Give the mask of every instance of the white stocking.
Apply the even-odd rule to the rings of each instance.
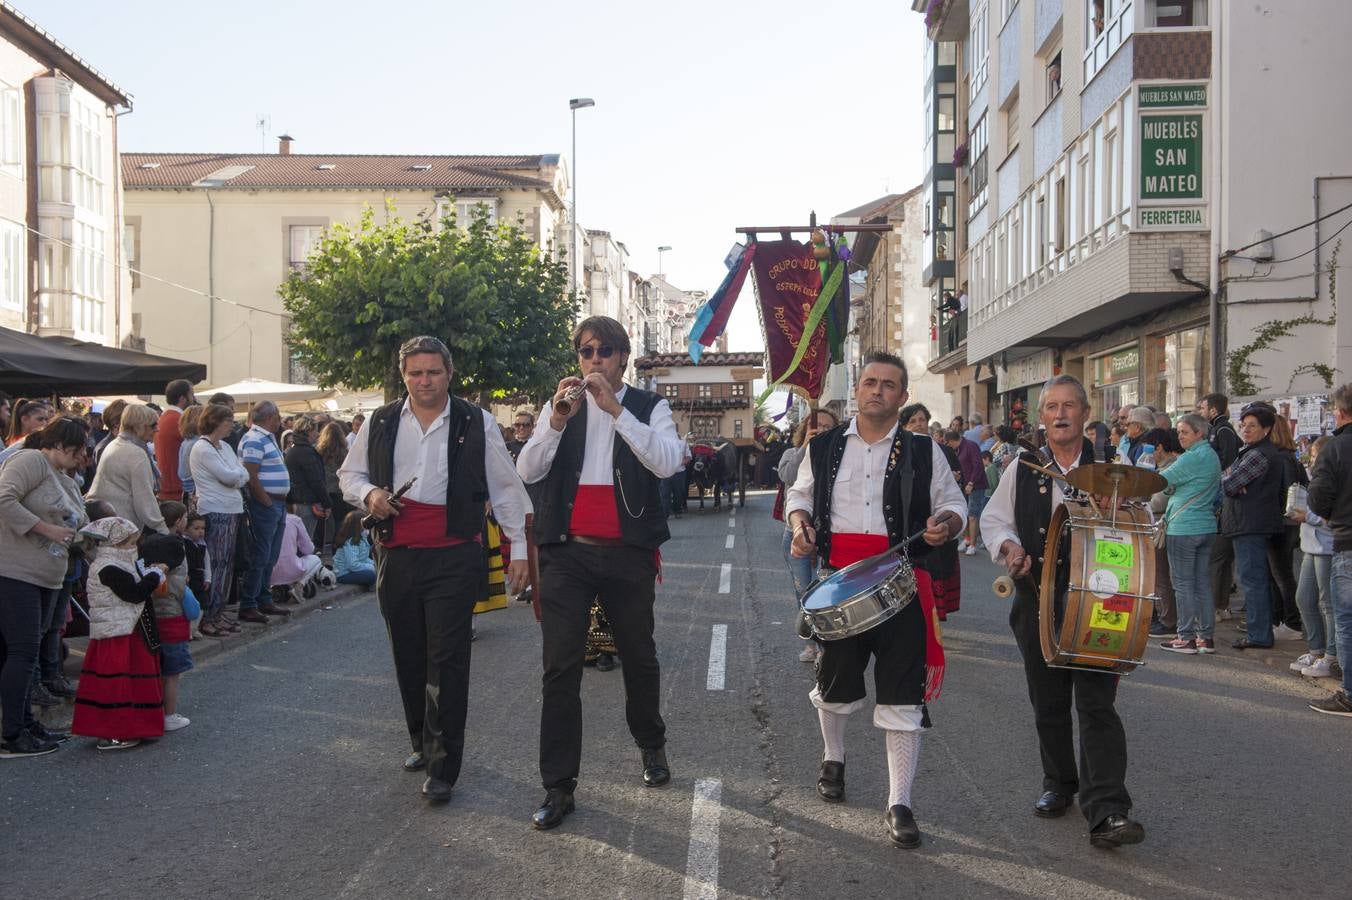
[[[848,715],[835,712],[819,707],[817,711],[824,742],[824,760],[840,762],[845,762],[845,733],[848,720]]]
[[[918,764],[921,740],[920,731],[905,731],[887,730],[885,734],[889,769],[889,807],[899,805],[911,806],[911,792]]]

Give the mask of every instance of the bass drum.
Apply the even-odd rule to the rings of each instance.
[[[897,552],[886,552],[838,570],[810,586],[800,599],[804,628],[799,631],[803,638],[815,637],[824,641],[839,640],[860,634],[880,624],[900,612],[916,595],[916,578],[908,560]]]

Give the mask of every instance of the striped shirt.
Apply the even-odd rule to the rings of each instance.
[[[290,479],[282,454],[273,435],[254,424],[244,435],[239,444],[239,459],[241,463],[259,466],[258,478],[265,492],[274,496],[285,496],[290,491]]]

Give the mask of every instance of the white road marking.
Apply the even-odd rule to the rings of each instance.
[[[717,779],[700,779],[695,782],[688,857],[683,896],[687,900],[716,900],[718,893],[719,848],[719,821],[721,809],[721,781]]]
[[[727,624],[714,624],[712,630],[706,686],[709,691],[720,691],[724,689],[725,680]]]
[[[735,518],[730,517],[728,523],[728,528],[735,528]]]
[[[722,594],[730,593],[731,579],[731,563],[725,563],[721,565],[718,592]]]
[[[735,536],[736,535],[730,534],[726,536],[725,548],[730,550],[734,548]]]

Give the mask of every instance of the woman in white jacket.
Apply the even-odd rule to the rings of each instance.
[[[212,576],[208,597],[203,602],[201,633],[208,636],[221,637],[240,631],[240,626],[224,615],[224,606],[233,579],[236,538],[244,508],[241,490],[248,482],[248,473],[225,438],[234,426],[233,411],[224,405],[211,404],[202,412],[198,425],[201,438],[193,447],[189,459],[190,471],[196,492],[198,512],[205,517],[207,550]]]

